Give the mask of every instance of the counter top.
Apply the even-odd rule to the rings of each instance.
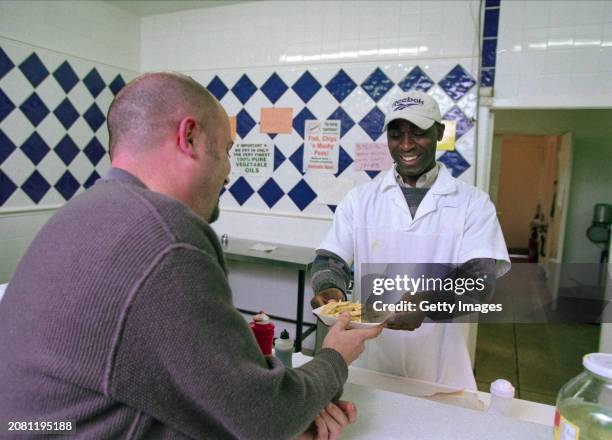
[[[227,259],[230,260],[252,262],[272,262],[277,265],[306,270],[315,257],[315,252],[314,248],[295,246],[237,238],[228,237],[228,244],[222,248]],[[261,244],[277,247],[269,252],[250,249],[257,244]]]
[[[346,429],[342,438],[355,439],[408,439],[497,439],[550,439],[552,435],[552,427],[554,416],[554,406],[514,398],[509,416],[501,416],[488,413],[483,410],[489,406],[490,393],[470,391],[463,392],[444,385],[380,373],[356,367],[349,367],[349,375],[342,399],[353,401],[358,408],[358,421]],[[293,365],[297,367],[307,362],[312,358],[296,352],[293,357]]]
[[[353,401],[357,407],[358,417],[356,422],[345,429],[342,438],[347,439],[412,439],[427,440],[458,439],[462,440],[475,439],[515,440],[519,439],[540,440],[549,440],[552,436],[552,427],[487,413],[443,404],[423,399],[349,383],[346,383],[343,399]]]

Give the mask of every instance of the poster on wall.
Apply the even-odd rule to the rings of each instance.
[[[231,157],[232,173],[236,175],[261,176],[268,176],[272,174],[273,170],[273,145],[264,143],[236,143],[230,153]]]
[[[340,129],[340,120],[305,120],[304,145],[304,172],[335,174],[338,170]]]
[[[393,161],[389,151],[387,143],[380,142],[376,143],[368,142],[370,143],[355,143],[355,150],[354,171],[382,171],[390,169],[393,163]]]

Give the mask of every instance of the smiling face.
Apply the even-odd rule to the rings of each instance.
[[[397,171],[407,183],[414,185],[420,176],[434,167],[435,163],[435,154],[437,142],[442,139],[444,130],[444,125],[435,122],[431,127],[425,130],[406,120],[402,119],[397,119],[389,123],[387,131],[388,146],[392,157],[397,166]]]

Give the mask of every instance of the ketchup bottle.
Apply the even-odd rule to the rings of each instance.
[[[274,335],[274,331],[275,327],[274,324],[266,314],[261,310],[260,313],[254,316],[252,321],[249,325],[264,356],[268,356],[272,355],[272,350]]]

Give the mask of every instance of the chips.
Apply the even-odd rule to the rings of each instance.
[[[357,303],[348,301],[342,301],[338,302],[334,300],[330,300],[321,310],[320,313],[322,315],[338,318],[342,312],[348,311],[350,316],[350,321],[355,322],[361,322],[361,303]]]

